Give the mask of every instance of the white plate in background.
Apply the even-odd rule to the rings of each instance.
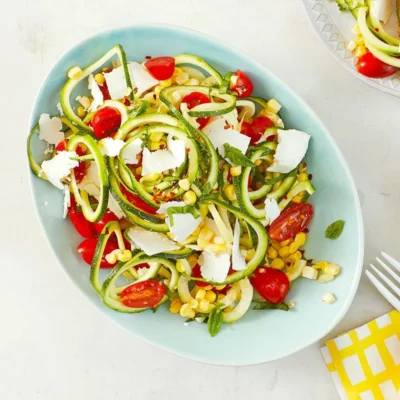
[[[356,77],[365,83],[377,89],[394,96],[400,97],[400,77],[399,73],[387,78],[379,79],[374,79],[368,78],[358,73],[355,67],[356,58],[346,48],[349,41],[354,40],[354,35],[351,30],[355,23],[355,19],[350,12],[340,12],[336,3],[334,0],[302,0],[310,20],[318,35],[339,63]],[[395,13],[395,7],[394,0],[392,0],[393,3],[392,8],[393,12],[389,21],[385,26],[388,32],[396,37],[397,19]]]

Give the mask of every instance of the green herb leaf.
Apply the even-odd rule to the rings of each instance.
[[[329,239],[337,239],[341,234],[343,230],[345,222],[342,220],[337,220],[327,227],[326,231],[325,232],[325,237]]]
[[[278,304],[274,304],[266,301],[257,301],[255,307],[254,305],[253,310],[262,310],[275,309],[287,311],[289,310],[289,308],[287,304],[283,302]]]
[[[211,336],[213,337],[219,332],[222,325],[222,311],[219,307],[215,307],[210,314],[207,323],[208,330]]]
[[[194,218],[198,218],[200,215],[194,205],[185,205],[187,206],[183,206],[169,207],[167,210],[167,215],[168,215],[171,226],[174,226],[174,222],[173,217],[174,214],[187,214],[187,213],[191,214]]]
[[[227,143],[224,144],[225,154],[225,158],[229,158],[230,161],[234,164],[239,166],[248,167],[254,167],[255,165],[251,162],[249,158],[242,154],[242,152],[238,149],[232,146],[231,146]]]

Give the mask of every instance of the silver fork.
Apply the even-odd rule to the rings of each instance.
[[[390,263],[391,267],[389,266],[378,257],[376,257],[377,262],[381,265],[381,267],[399,284],[397,285],[383,273],[379,270],[371,263],[370,266],[377,276],[371,273],[371,271],[367,270],[365,272],[368,277],[373,284],[377,289],[393,306],[395,308],[400,312],[400,275],[393,270],[395,270],[400,273],[400,263],[386,253],[385,252],[381,252],[382,257],[389,263]],[[398,296],[395,296],[384,284],[383,286],[382,280],[394,293]]]

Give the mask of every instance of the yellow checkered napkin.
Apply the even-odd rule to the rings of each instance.
[[[325,347],[321,349],[322,354],[337,389],[342,400],[400,400],[400,312],[392,311],[360,327],[327,342]]]

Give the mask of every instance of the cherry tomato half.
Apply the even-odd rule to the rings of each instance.
[[[77,183],[80,183],[83,179],[86,174],[86,163],[85,161],[81,161],[78,166],[74,168],[75,178]],[[56,153],[58,153],[62,151],[66,151],[67,149],[68,140],[66,139],[64,140],[63,140],[59,143],[58,144],[55,149]],[[76,153],[80,156],[82,156],[86,153],[78,146],[76,149]]]
[[[372,53],[368,52],[359,58],[356,65],[358,72],[365,76],[372,78],[382,78],[390,76],[397,72],[397,68],[394,67],[383,62],[374,56]]]
[[[198,92],[192,92],[184,97],[182,100],[183,103],[187,103],[187,108],[188,106],[189,110],[201,104],[206,104],[211,102],[210,98],[202,93]],[[199,129],[201,129],[205,126],[206,126],[210,119],[210,117],[201,117],[196,120],[199,124]]]
[[[175,58],[167,56],[152,58],[145,62],[145,67],[154,78],[158,80],[166,80],[172,77],[175,69]]]
[[[308,225],[311,221],[314,214],[314,210],[312,205],[308,203],[298,203],[294,204],[284,211],[278,218],[274,220],[270,226],[269,230],[269,234],[272,239],[279,241],[284,241],[292,238],[298,233],[304,230]]]
[[[98,242],[98,238],[89,238],[81,242],[77,248],[78,253],[80,254],[82,258],[87,264],[91,265],[95,252],[96,247]],[[105,260],[106,255],[119,248],[117,243],[109,239],[106,245],[100,264],[100,268],[112,268],[115,266],[109,263]]]
[[[251,123],[251,127],[253,132],[254,137],[258,139],[254,141],[256,142],[260,139],[266,130],[267,129],[274,126],[274,123],[267,117],[263,116],[259,116],[254,119]]]
[[[123,304],[128,307],[135,308],[148,308],[146,307],[154,308],[159,304],[163,297],[165,293],[165,286],[161,283],[157,281],[153,280],[146,280],[146,281],[135,283],[125,288],[121,293],[120,299]]]
[[[129,191],[122,185],[121,184],[120,188],[122,192],[128,201],[129,202],[134,206],[139,209],[147,213],[155,215],[157,214],[157,209],[154,208],[143,200],[140,196],[133,193]]]
[[[103,84],[99,85],[98,85],[101,92],[102,92],[103,96],[103,100],[110,100],[111,98],[106,81],[104,81]]]
[[[100,220],[100,221],[93,223],[94,230],[99,234],[101,233],[103,229],[106,224],[113,221],[117,222],[120,220],[119,219],[112,211],[108,210],[107,210],[103,216]]]
[[[199,264],[196,264],[192,269],[192,276],[196,278],[203,278],[201,274],[201,269]],[[196,285],[199,287],[205,287],[210,285],[206,282],[199,281],[195,281]]]
[[[276,304],[283,302],[290,288],[290,284],[289,280],[287,276],[283,271],[269,267],[263,266],[256,269],[250,279],[251,283],[256,291],[259,293],[262,298],[271,303]]]
[[[116,109],[112,107],[105,107],[98,110],[94,115],[92,121],[92,126],[94,133],[97,138],[102,139],[108,136],[119,128],[121,124],[121,116],[120,112]]]
[[[71,194],[71,205],[68,211],[68,216],[75,228],[78,233],[83,237],[88,238],[92,238],[96,236],[96,232],[94,228],[92,223],[87,220],[86,219],[81,211],[78,211],[77,207],[76,202],[73,196]]]
[[[237,70],[232,76],[231,78],[230,87],[231,90],[237,93],[237,97],[242,98],[246,97],[251,96],[251,95],[253,91],[253,86],[252,82],[248,76],[243,72],[241,70]]]

